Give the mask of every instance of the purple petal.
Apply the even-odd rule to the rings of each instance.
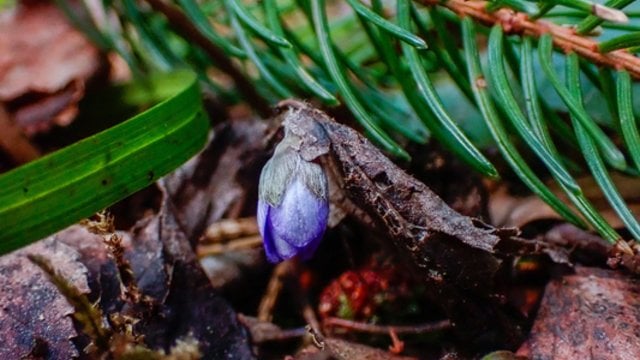
[[[327,225],[329,210],[328,201],[316,197],[299,179],[294,179],[287,189],[279,206],[271,209],[267,217],[272,225],[274,244],[279,255],[284,258],[289,258],[299,253],[302,258],[309,258],[316,249]]]
[[[263,239],[263,243],[267,260],[272,263],[277,263],[282,261],[285,259],[280,256],[276,248],[272,225],[269,216],[273,208],[265,201],[259,200],[258,204],[257,219],[260,233]]]

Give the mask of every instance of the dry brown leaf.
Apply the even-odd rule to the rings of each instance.
[[[0,102],[6,103],[15,121],[28,135],[46,130],[54,124],[67,125],[75,117],[78,102],[82,98],[87,81],[101,71],[106,63],[96,48],[78,31],[71,26],[64,15],[53,3],[43,2],[34,2],[17,6],[13,11],[5,13],[0,19]]]
[[[353,359],[364,360],[415,360],[415,357],[411,357],[396,355],[386,351],[368,346],[340,339],[336,338],[327,338],[322,340],[324,341],[324,349],[320,350],[314,345],[307,347],[294,357],[290,357],[290,359],[301,360],[328,360],[332,359],[339,360],[349,360]]]
[[[539,360],[553,359],[611,359],[634,360],[640,357],[640,282],[636,279],[625,276],[617,272],[595,268],[577,267],[575,274],[565,275],[550,282],[547,286],[538,315],[528,339],[516,354]]]
[[[506,186],[498,186],[491,194],[489,198],[489,211],[492,222],[495,226],[514,227],[521,227],[538,220],[563,220],[558,214],[538,197],[533,195],[527,196],[517,196],[510,194]],[[612,227],[622,229],[624,225],[617,215],[612,209],[594,179],[590,177],[584,177],[577,180],[582,189],[585,196]],[[640,179],[616,174],[611,174],[612,179],[621,195],[633,213],[640,215]],[[568,199],[556,184],[551,184],[550,189],[561,199],[566,203],[570,203]]]
[[[24,357],[56,359],[70,359],[77,356],[78,352],[72,341],[77,335],[71,316],[74,310],[47,277],[42,270],[26,257],[30,254],[36,254],[48,258],[69,282],[83,293],[89,292],[86,275],[87,269],[79,260],[78,252],[53,237],[29,246],[0,258],[0,339],[0,359],[20,359]]]

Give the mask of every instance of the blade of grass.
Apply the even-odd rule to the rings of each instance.
[[[195,75],[189,72],[181,72],[151,79],[146,85],[140,86],[128,96],[127,101],[156,99],[172,93],[170,98],[125,122],[0,176],[0,255],[28,244],[76,222],[149,185],[187,160],[203,147],[206,141],[209,124],[203,109]]]
[[[631,78],[628,72],[624,71],[619,71],[617,75],[617,88],[618,110],[622,135],[630,154],[631,158],[635,165],[636,169],[640,170],[640,135],[638,129],[638,125],[633,112],[633,99]]]
[[[476,44],[476,36],[473,21],[466,16],[462,21],[463,42],[469,77],[472,81],[472,87],[479,108],[494,138],[499,149],[518,177],[537,195],[559,214],[569,221],[579,226],[585,226],[584,222],[547,187],[535,174],[526,163],[515,147],[509,140],[509,136],[501,123],[490,96],[481,67],[479,54]]]
[[[311,0],[311,10],[314,27],[320,47],[321,54],[329,74],[338,87],[343,97],[344,102],[364,128],[373,138],[377,142],[386,150],[395,155],[405,159],[409,158],[408,154],[394,141],[375,124],[366,111],[356,98],[348,83],[343,70],[338,63],[334,51],[329,33],[324,0]]]
[[[640,241],[640,225],[617,190],[607,171],[593,140],[589,135],[584,127],[572,113],[572,120],[576,134],[587,164],[591,171],[594,178],[612,207],[637,241]],[[567,55],[567,86],[576,101],[582,102],[581,86],[579,81],[579,62],[577,54],[571,53]]]
[[[602,152],[605,159],[613,168],[620,170],[624,170],[627,166],[624,156],[614,144],[589,116],[583,105],[577,102],[571,93],[562,83],[553,68],[552,61],[552,38],[548,33],[540,37],[539,48],[540,63],[545,74],[556,91],[568,108],[571,114],[575,116],[595,142]]]
[[[444,130],[444,136],[450,138],[455,145],[454,151],[462,156],[462,158],[470,160],[475,168],[482,169],[481,172],[487,174],[495,174],[495,169],[493,166],[471,142],[450,117],[440,99],[432,83],[422,65],[416,49],[403,43],[401,46],[412,74],[417,85],[417,89],[422,99],[429,107]],[[397,0],[397,10],[399,26],[408,31],[410,30],[410,9],[411,3],[407,0]]]
[[[502,102],[503,108],[511,122],[521,137],[539,158],[547,167],[555,178],[576,194],[580,194],[580,188],[572,177],[564,167],[547,149],[539,140],[535,133],[529,128],[526,118],[522,112],[513,94],[509,83],[507,77],[503,59],[503,31],[501,25],[494,26],[490,34],[488,47],[489,59],[489,69],[488,73],[491,85],[496,92],[498,101]]]

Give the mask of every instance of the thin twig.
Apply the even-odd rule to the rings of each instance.
[[[499,24],[503,27],[505,33],[526,35],[538,37],[547,33],[551,34],[555,46],[566,52],[574,52],[593,63],[610,67],[614,69],[625,69],[636,78],[640,78],[640,58],[636,57],[625,50],[617,50],[603,54],[598,51],[598,42],[577,34],[574,29],[561,26],[548,21],[540,20],[531,20],[527,14],[514,11],[510,9],[501,9],[490,13],[486,9],[487,1],[449,0],[443,3],[438,0],[418,0],[424,5],[442,5],[461,16],[469,16],[488,26]]]
[[[326,327],[339,327],[361,332],[373,334],[388,335],[392,329],[397,334],[422,334],[446,330],[451,328],[451,322],[448,320],[443,320],[435,322],[413,325],[404,325],[400,326],[390,325],[380,325],[354,321],[340,318],[330,317],[323,320],[323,325]]]
[[[242,325],[248,329],[251,335],[252,341],[255,344],[260,344],[265,342],[280,341],[284,341],[305,336],[307,334],[307,330],[303,327],[287,329],[282,329],[278,326],[272,323],[259,321],[257,318],[246,316],[242,314],[238,314],[238,320]]]
[[[257,92],[254,84],[248,79],[244,75],[232,62],[219,47],[207,39],[178,8],[161,0],[146,0],[151,6],[155,10],[163,14],[167,19],[176,32],[186,39],[192,41],[205,51],[209,57],[213,60],[217,67],[229,75],[234,81],[239,90],[256,111],[262,116],[268,116],[271,112],[268,102]]]
[[[258,247],[262,244],[262,239],[260,235],[256,235],[237,239],[221,244],[219,243],[207,245],[202,245],[198,246],[197,251],[198,258],[202,258],[207,256],[218,255],[231,251],[235,251],[239,250],[250,249]]]
[[[211,224],[206,230],[201,243],[220,243],[231,240],[252,236],[258,234],[258,227],[255,217],[246,217],[248,218],[230,219],[224,219]]]
[[[290,273],[293,268],[293,260],[289,260],[281,263],[275,267],[264,295],[259,306],[257,318],[261,321],[270,322],[277,299],[283,286],[283,279]]]
[[[24,134],[18,126],[14,124],[4,105],[0,102],[0,135],[0,145],[11,158],[16,165],[24,164],[41,156],[40,151],[26,138]]]

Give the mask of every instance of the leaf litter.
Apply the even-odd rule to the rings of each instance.
[[[623,273],[583,267],[571,268],[571,261],[605,268],[611,249],[599,243],[598,237],[582,230],[553,228],[532,238],[522,238],[516,229],[496,228],[487,223],[486,196],[491,199],[480,181],[466,184],[457,192],[428,177],[451,170],[449,161],[434,157],[433,166],[413,177],[390,161],[361,135],[306,104],[291,101],[281,104],[273,121],[235,120],[218,125],[204,152],[158,183],[160,204],[127,231],[110,230],[98,235],[87,231],[87,226],[74,226],[34,246],[54,243],[65,249],[64,261],[52,261],[54,255],[39,250],[41,257],[101,312],[104,326],[110,330],[108,356],[132,354],[171,358],[180,354],[197,358],[281,358],[288,353],[297,359],[350,358],[404,359],[413,358],[475,358],[496,349],[518,350],[518,355],[583,353],[621,344],[622,337],[630,343],[620,351],[636,355],[638,334],[630,317],[638,316],[639,308],[625,300],[607,304],[606,322],[629,330],[615,334],[595,321],[602,318],[589,307],[582,307],[581,299],[605,301],[595,293],[614,294],[624,300],[637,291],[635,280]],[[281,121],[304,136],[301,155],[320,162],[329,173],[332,212],[329,231],[315,258],[307,264],[294,264],[279,280],[281,286],[264,322],[238,313],[255,314],[268,281],[263,254],[252,243],[197,257],[195,249],[213,240],[225,245],[255,234],[255,225],[219,235],[222,222],[254,215],[259,171],[279,137]],[[31,343],[19,349],[27,355],[35,349],[87,357],[86,349],[95,339],[84,331],[67,300],[23,254],[28,248],[1,258],[5,262],[23,261],[51,289],[50,297],[62,305],[57,318],[65,319],[53,335],[39,336],[37,327],[28,331]],[[548,345],[570,337],[574,329],[564,325],[578,320],[569,312],[577,306],[585,332],[602,341],[563,342],[561,350],[550,350]],[[401,321],[395,316],[379,317],[386,305],[408,300],[420,303],[424,309]],[[386,273],[390,270],[365,266],[373,254],[408,276],[405,280]],[[403,292],[409,287],[422,287],[424,292],[416,298],[386,298],[388,302],[374,303],[377,299]],[[16,272],[10,277],[3,277],[3,293],[23,291]],[[12,317],[5,326],[32,322],[28,303],[22,303],[24,318]],[[325,316],[313,321],[314,312],[323,314],[319,294],[324,291],[330,305]],[[82,275],[77,283],[64,269],[65,261],[76,265]],[[548,315],[560,300],[568,319]],[[358,317],[339,312],[341,305],[357,309]],[[320,325],[311,335],[300,329],[315,321]],[[207,276],[215,279],[226,270],[225,280],[215,284]],[[440,322],[447,326],[435,331],[429,326]],[[500,352],[501,358],[516,358],[511,352]],[[442,193],[450,193],[439,198],[425,183]],[[363,299],[356,291],[373,294]],[[356,281],[344,286],[355,273]],[[403,331],[412,327],[418,334]]]

